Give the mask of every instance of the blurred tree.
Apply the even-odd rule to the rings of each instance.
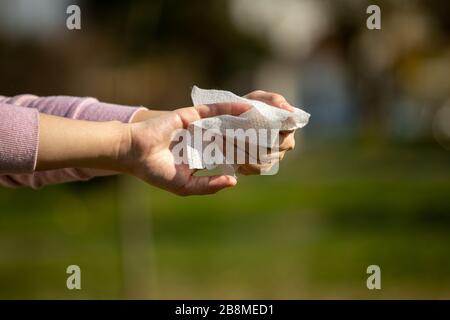
[[[201,62],[205,78],[213,85],[220,85],[229,77],[244,70],[251,70],[269,54],[269,46],[264,40],[244,33],[235,27],[230,18],[228,1],[224,0],[207,2],[198,0],[188,1],[163,0],[149,1],[136,0],[138,1],[84,1],[83,5],[88,13],[88,18],[93,20],[100,30],[104,30],[107,37],[113,37],[118,47],[124,49],[124,56],[131,58],[140,58],[150,55],[162,55],[173,54],[188,55],[195,61]]]

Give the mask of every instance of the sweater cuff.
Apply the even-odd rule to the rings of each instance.
[[[39,135],[39,112],[34,109],[24,108],[6,104],[0,105],[0,173],[32,173],[36,166]]]
[[[101,102],[96,101],[96,99],[86,99],[79,105],[78,109],[74,118],[82,120],[99,121],[119,121],[125,123],[129,123],[137,112],[146,108],[141,107],[136,107],[113,104]]]

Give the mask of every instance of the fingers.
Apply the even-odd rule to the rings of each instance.
[[[255,100],[258,100],[279,108],[284,109],[288,111],[294,111],[294,107],[289,104],[283,96],[275,93],[263,91],[262,90],[258,90],[250,93],[245,96],[247,98]]]
[[[248,104],[242,103],[215,103],[217,104],[200,105],[192,107],[188,107],[175,110],[175,112],[179,119],[180,128],[182,127],[187,128],[189,124],[200,119],[228,114],[229,115],[237,116],[249,110],[252,106]]]
[[[259,175],[263,171],[261,165],[249,164],[245,165],[243,165],[239,166],[238,171],[240,174],[245,175]]]
[[[240,173],[244,175],[260,175],[260,174],[269,172],[273,167],[275,165],[280,163],[283,159],[285,155],[286,151],[285,151],[274,154],[272,154],[270,158],[270,161],[266,163],[254,164],[247,164],[239,166],[238,171]]]
[[[295,140],[294,133],[285,134],[281,133],[280,132],[279,149],[281,151],[286,151],[293,150],[295,147]]]
[[[200,195],[213,194],[225,188],[236,186],[237,182],[236,178],[231,176],[225,175],[219,176],[202,176],[204,177],[196,176],[191,176],[186,184],[180,189],[175,192],[177,194],[182,196],[195,195]]]
[[[227,114],[230,115],[237,116],[249,110],[252,106],[248,104],[242,103],[233,103],[220,103],[204,105],[199,105],[194,107],[198,113],[201,118],[205,118],[223,115]]]

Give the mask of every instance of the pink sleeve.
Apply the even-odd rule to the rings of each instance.
[[[10,104],[0,103],[0,174],[11,173],[29,173],[34,171],[37,154],[39,118],[38,110],[22,108]]]
[[[132,117],[139,108],[100,102],[97,99],[88,97],[84,98],[64,96],[39,97],[27,94],[28,95],[21,95],[9,98],[0,96],[0,103],[5,103],[35,109],[42,113],[73,119],[93,121],[114,121],[129,122]]]
[[[81,168],[69,168],[65,169],[34,172],[37,154],[38,136],[39,129],[38,112],[74,119],[94,121],[110,121],[114,120],[128,123],[140,108],[104,103],[92,98],[81,98],[64,96],[46,97],[38,97],[31,95],[21,95],[10,98],[0,96],[0,185],[10,187],[27,186],[38,188],[45,185],[72,181],[87,180],[93,177],[116,174],[112,172]]]

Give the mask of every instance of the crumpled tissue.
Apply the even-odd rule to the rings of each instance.
[[[292,112],[269,105],[263,102],[238,96],[228,91],[218,90],[212,89],[208,90],[199,88],[194,86],[191,93],[192,101],[196,105],[233,102],[251,104],[251,109],[237,116],[227,115],[223,115],[201,119],[190,124],[189,129],[192,133],[194,129],[213,130],[219,133],[225,138],[227,135],[226,129],[241,129],[246,130],[252,128],[257,130],[262,129],[277,129],[281,131],[293,130],[304,127],[309,121],[310,114],[298,108]],[[203,145],[196,145],[193,141],[189,141],[187,145],[187,159],[190,169],[212,169],[219,166],[224,174],[235,174],[239,166],[235,164],[226,164],[225,159],[225,154],[221,165],[213,164],[207,159],[203,153]],[[258,141],[259,147],[273,147],[273,141],[266,143]],[[216,147],[223,151],[223,142]],[[216,140],[210,143],[217,143]]]

